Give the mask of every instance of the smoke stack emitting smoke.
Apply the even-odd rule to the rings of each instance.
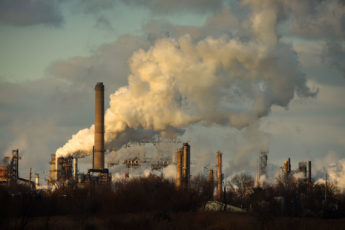
[[[226,125],[241,129],[248,126],[269,113],[272,105],[276,105],[284,107],[293,99],[295,93],[300,96],[314,96],[316,92],[311,92],[307,86],[305,77],[299,70],[296,53],[289,46],[283,43],[267,43],[257,40],[245,42],[235,39],[223,38],[219,39],[207,38],[195,43],[188,35],[177,39],[163,39],[158,41],[148,51],[140,50],[135,53],[129,61],[131,73],[128,79],[128,86],[120,88],[110,96],[110,105],[105,114],[105,149],[117,150],[130,141],[139,141],[141,138],[158,134],[164,135],[168,132],[179,131],[194,123]],[[83,156],[91,154],[94,141],[94,124],[88,129],[84,129],[75,134],[66,144],[57,150],[57,156],[65,156],[76,154]]]

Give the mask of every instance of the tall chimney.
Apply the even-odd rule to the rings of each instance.
[[[184,143],[183,146],[183,179],[184,185],[187,189],[189,183],[190,175],[190,145],[188,143]]]
[[[288,159],[288,172],[290,175],[291,171],[291,161],[289,157]]]
[[[14,157],[14,175],[15,179],[18,179],[19,177],[19,150],[17,149],[13,150],[12,151],[12,157]]]
[[[93,168],[96,169],[104,169],[104,86],[102,82],[98,82],[95,87],[95,124],[94,145],[94,153]]]
[[[222,190],[222,178],[223,180],[222,175],[222,154],[221,152],[217,152],[217,196],[218,200],[221,200]]]
[[[176,171],[176,187],[179,188],[181,187],[182,177],[182,149],[178,149],[176,155],[176,168],[177,166]]]
[[[75,157],[73,159],[73,177],[76,182],[78,179],[78,159],[79,158]]]
[[[311,162],[312,161],[308,161],[308,183],[311,184],[311,172],[312,168],[310,167],[312,167]]]

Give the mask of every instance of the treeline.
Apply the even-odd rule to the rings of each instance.
[[[202,206],[204,202],[212,197],[211,190],[206,180],[198,178],[192,181],[190,189],[178,190],[173,182],[167,180],[156,176],[151,176],[147,178],[141,178],[117,182],[111,185],[91,185],[81,189],[77,186],[61,186],[53,191],[46,191],[34,190],[29,187],[17,185],[9,186],[0,186],[0,225],[9,220],[15,218],[19,226],[25,226],[30,219],[37,217],[44,217],[48,219],[54,216],[73,216],[81,220],[86,220],[90,217],[96,216],[100,217],[128,213],[137,213],[146,212],[153,213],[159,218],[166,218],[168,212],[175,212],[196,211]]]
[[[7,226],[12,221],[19,229],[27,225],[30,220],[38,217],[43,218],[49,223],[50,218],[57,216],[69,216],[85,222],[91,217],[97,217],[101,218],[126,214],[150,213],[153,218],[159,220],[169,220],[171,213],[201,212],[206,202],[213,199],[213,188],[204,177],[199,176],[192,179],[188,188],[177,189],[174,182],[155,176],[150,177],[119,181],[110,186],[92,185],[82,188],[75,186],[61,186],[53,191],[46,191],[34,190],[28,187],[18,185],[8,186],[0,186],[0,226]],[[286,216],[291,217],[345,218],[345,194],[340,192],[334,184],[309,184],[304,181],[295,179],[291,176],[281,176],[274,185],[264,185],[260,187],[256,187],[252,178],[245,174],[239,174],[232,178],[231,183],[226,184],[226,190],[222,196],[222,202],[246,209],[249,216],[255,216],[263,219]]]
[[[243,208],[251,212],[259,215],[272,216],[307,217],[330,218],[341,218],[345,217],[345,195],[344,191],[340,191],[336,185],[330,182],[325,184],[309,183],[305,180],[301,179],[297,179],[292,175],[281,175],[274,184],[264,184],[260,186],[254,186],[254,181],[252,177],[242,173],[237,175],[232,178],[231,183],[228,183],[227,192],[223,194],[223,201]]]

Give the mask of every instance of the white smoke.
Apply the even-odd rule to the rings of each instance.
[[[325,183],[325,182],[326,172],[327,174],[327,180],[332,183],[333,183],[339,188],[343,191],[345,190],[345,177],[344,179],[345,171],[345,159],[341,159],[329,164],[324,167],[323,170],[320,171],[321,176],[316,180],[316,183]]]
[[[334,182],[338,187],[344,190],[345,188],[345,177],[344,179],[345,171],[345,159],[340,159],[342,160],[337,161],[333,166],[328,168],[328,174],[330,181]]]
[[[140,50],[135,53],[130,60],[131,74],[128,79],[129,85],[118,90],[110,96],[110,106],[105,113],[105,141],[108,148],[117,149],[131,140],[138,140],[146,135],[151,136],[155,134],[169,130],[180,130],[193,123],[200,122],[211,124],[229,125],[238,128],[246,127],[269,113],[272,105],[287,106],[296,93],[301,96],[311,96],[316,95],[307,88],[304,75],[299,71],[296,54],[286,44],[270,45],[255,41],[243,42],[239,40],[225,38],[219,39],[207,38],[196,43],[195,44],[188,35],[177,39],[162,39],[147,51]],[[57,155],[66,155],[78,152],[85,154],[90,153],[93,145],[94,125],[87,129],[83,129],[76,134],[62,147],[57,150]],[[145,134],[145,130],[154,130]]]
[[[304,179],[306,179],[305,174],[304,172],[297,172],[293,173],[293,176],[296,181]]]
[[[149,177],[150,175],[161,176],[162,176],[162,172],[161,172],[157,170],[151,170],[151,168],[147,166],[148,167],[142,166],[144,167],[132,168],[126,168],[126,166],[124,165],[119,165],[115,167],[114,167],[109,170],[112,175],[112,181],[120,181],[126,179],[140,178],[145,177]]]
[[[172,164],[171,164],[164,168],[160,170],[152,170],[150,165],[148,164],[142,164],[141,167],[133,168],[128,168],[124,165],[122,164],[111,168],[109,170],[112,175],[112,180],[115,181],[120,181],[124,179],[128,179],[137,178],[147,177],[151,175],[159,176],[165,178],[165,179],[174,180],[176,177],[176,165]]]

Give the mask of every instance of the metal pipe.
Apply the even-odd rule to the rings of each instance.
[[[95,87],[95,124],[94,145],[94,157],[93,168],[96,169],[104,169],[104,86],[102,82],[98,82]]]

